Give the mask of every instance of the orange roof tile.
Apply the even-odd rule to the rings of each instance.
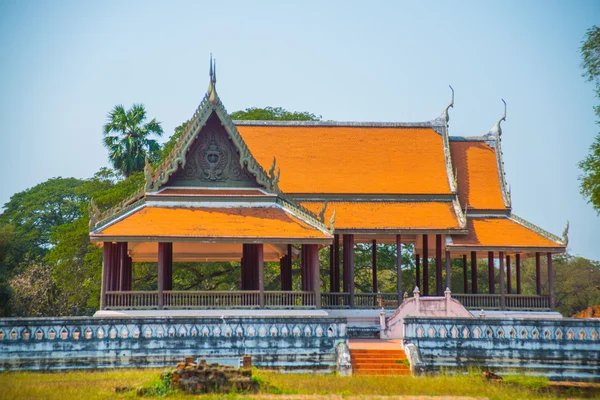
[[[327,239],[331,237],[288,213],[280,208],[274,207],[208,208],[176,208],[144,207],[120,221],[103,229],[98,233],[91,234],[94,238],[109,237],[188,237],[211,238],[266,238]]]
[[[328,222],[335,208],[336,214],[334,225],[336,229],[460,229],[460,223],[451,202],[362,202],[329,202],[325,214],[325,222]],[[315,213],[319,212],[323,206],[324,202],[301,202],[302,205]]]
[[[469,218],[467,224],[467,228],[469,232],[467,235],[452,235],[453,244],[448,246],[463,247],[509,247],[532,248],[541,247],[545,248],[550,247],[564,247],[563,245],[547,238],[527,227],[507,217],[502,217],[498,218]]]
[[[446,168],[442,136],[430,128],[380,127],[274,126],[251,126],[241,125],[236,127],[256,160],[265,168],[270,168],[274,155],[281,170],[279,185],[282,191],[289,193],[324,193],[353,194],[357,193],[406,194],[449,194],[450,190]]]
[[[459,199],[463,208],[468,201],[468,208],[479,209],[506,209],[503,199],[501,189],[496,156],[496,151],[484,142],[478,141],[452,141],[450,145],[452,157],[453,165],[457,172],[458,189]]]

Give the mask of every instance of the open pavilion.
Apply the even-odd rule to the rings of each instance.
[[[427,122],[405,123],[269,121],[232,121],[216,92],[216,74],[211,64],[209,89],[168,158],[156,170],[146,164],[144,187],[117,207],[102,213],[91,203],[90,240],[103,247],[102,310],[147,309],[230,309],[235,308],[296,309],[397,307],[403,300],[401,251],[397,251],[397,292],[380,293],[377,281],[377,252],[373,252],[372,293],[356,293],[354,281],[354,245],[358,243],[375,244],[411,245],[416,267],[416,285],[424,296],[441,296],[451,284],[451,259],[462,259],[464,287],[453,290],[453,297],[471,309],[553,310],[552,254],[565,252],[566,241],[512,214],[503,166],[501,144],[501,118],[487,134],[477,137],[450,137],[448,127],[450,103],[439,117]],[[173,291],[173,262],[218,261],[239,262],[239,291]],[[158,262],[158,287],[156,291],[132,291],[132,266],[133,262]],[[536,257],[536,295],[521,294],[521,262],[528,257]],[[264,262],[280,262],[280,291],[265,291]],[[321,292],[319,250],[330,246],[329,292]],[[477,259],[488,259],[489,293],[480,293],[477,278]],[[292,291],[292,260],[301,258],[301,291]],[[541,257],[547,257],[549,292],[542,293]],[[435,287],[429,287],[430,262],[435,264]],[[499,267],[499,293],[495,289],[495,269]]]

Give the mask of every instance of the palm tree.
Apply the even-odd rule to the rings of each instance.
[[[143,170],[147,156],[152,160],[157,157],[160,147],[157,141],[148,137],[154,134],[160,137],[164,133],[160,123],[153,119],[149,122],[145,123],[146,119],[146,111],[143,104],[134,104],[127,112],[122,105],[117,105],[108,115],[108,121],[104,126],[104,145],[109,149],[109,157],[114,168],[122,172],[125,177],[128,177],[131,173]]]

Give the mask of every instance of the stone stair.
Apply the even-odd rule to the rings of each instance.
[[[410,366],[404,351],[396,349],[350,349],[353,375],[397,375],[411,375]]]

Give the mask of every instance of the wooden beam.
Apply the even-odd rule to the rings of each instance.
[[[442,285],[442,237],[439,233],[436,236],[436,296],[442,296],[444,291]]]
[[[495,289],[494,258],[494,253],[492,252],[488,252],[488,274],[489,290],[489,294],[495,294]]]
[[[472,250],[471,255],[471,287],[472,285],[471,292],[473,294],[477,294],[478,292],[477,268],[477,252]]]
[[[504,252],[499,252],[499,279],[500,301],[500,307],[503,311],[506,307],[505,290],[505,285],[504,256]]]
[[[422,238],[423,244],[422,243],[423,251],[423,296],[429,296],[429,275],[428,242],[428,235],[424,234]]]
[[[396,239],[397,255],[396,259],[397,275],[397,289],[398,305],[402,304],[403,299],[402,282],[402,248],[401,235],[396,235]]]

